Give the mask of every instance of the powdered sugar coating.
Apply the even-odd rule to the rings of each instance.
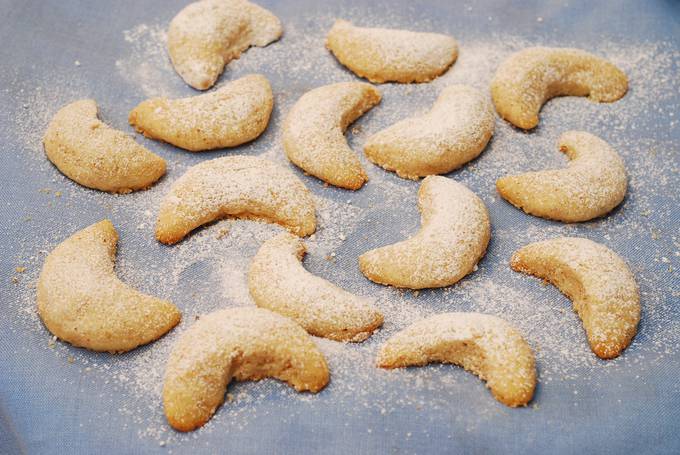
[[[291,320],[265,309],[246,307],[219,310],[199,318],[175,343],[167,365],[163,389],[163,402],[167,419],[174,428],[181,431],[189,431],[201,426],[211,418],[218,406],[223,403],[227,386],[231,380],[259,380],[266,377],[274,377],[288,383],[298,391],[319,392],[327,383],[330,378],[326,361],[312,340],[302,328]]]
[[[263,75],[253,74],[230,82],[216,90],[206,94],[178,99],[156,98],[144,101],[132,110],[129,115],[129,123],[146,136],[152,138],[162,140],[190,151],[199,151],[236,146],[253,140],[259,136],[267,127],[273,106],[273,94],[268,80]]]
[[[549,281],[573,301],[574,308],[582,320],[591,348],[595,354],[604,359],[615,358],[628,346],[636,333],[641,311],[639,289],[631,270],[620,256],[605,246],[584,238],[562,237],[527,245],[514,253],[510,263],[514,270],[534,275]]]
[[[499,401],[511,407],[526,405],[532,398],[536,382],[536,373],[534,356],[532,350],[517,330],[504,320],[495,316],[477,313],[443,313],[421,320],[402,330],[391,337],[381,347],[377,357],[378,367],[389,368],[426,365],[431,362],[444,362],[459,365],[486,381],[487,386]]]
[[[37,303],[39,315],[52,334],[78,347],[83,347],[97,351],[124,352],[155,340],[174,327],[180,320],[180,312],[172,303],[141,293],[119,280],[114,271],[114,265],[118,235],[111,222],[104,220],[77,232],[57,246],[46,258],[37,284]]]
[[[578,131],[569,131],[562,134],[558,141],[559,148],[570,160],[567,168],[563,169],[539,171],[504,177],[497,180],[496,185],[501,196],[517,207],[532,215],[567,222],[580,222],[606,215],[623,201],[627,190],[627,176],[623,160],[616,151],[603,140],[589,133]]]
[[[538,125],[538,114],[543,104],[552,97],[565,95],[578,96],[587,96],[594,102],[614,102],[626,94],[628,87],[627,77],[622,71],[609,61],[579,49],[565,48],[531,47],[513,54],[500,65],[491,84],[492,97],[499,115],[519,128],[530,129]]]
[[[282,225],[297,235],[305,236],[313,233],[316,228],[315,206],[311,194],[300,180],[290,171],[270,161],[258,157],[235,155],[202,162],[192,167],[174,183],[161,203],[156,226],[156,236],[159,241],[170,244],[178,241],[195,228],[215,220],[230,216],[270,221]]]
[[[418,193],[418,205],[421,212],[421,228],[417,234],[406,240],[366,252],[359,257],[359,265],[362,272],[367,278],[378,283],[414,289],[444,287],[455,283],[472,271],[485,252],[490,238],[490,223],[487,210],[481,199],[463,185],[448,178],[437,176],[428,176],[423,181]]]
[[[388,170],[393,170],[401,177],[415,179],[429,175],[447,173],[460,167],[480,154],[492,136],[495,125],[495,118],[490,100],[479,91],[469,86],[461,85],[451,85],[443,90],[429,112],[421,116],[407,118],[369,137],[364,147],[368,159]]]
[[[227,64],[251,46],[265,46],[279,38],[283,32],[279,19],[266,9],[245,0],[202,0],[190,4],[177,14],[171,22],[168,31],[168,48],[171,60],[176,70],[186,83],[197,89],[204,90],[212,86]]]
[[[282,233],[264,243],[251,262],[248,274],[249,291],[257,305],[291,318],[297,322],[311,334],[340,341],[362,341],[369,337],[383,322],[383,316],[370,301],[350,293],[329,282],[306,271],[300,262],[305,253],[306,249],[302,240],[288,233]]]
[[[522,135],[507,122],[498,122],[495,136],[481,156],[453,174],[486,202],[494,222],[494,236],[480,270],[450,288],[416,293],[374,285],[356,270],[357,253],[401,239],[418,229],[416,185],[372,165],[359,153],[371,182],[356,194],[325,187],[302,175],[317,198],[318,232],[309,240],[305,268],[355,293],[374,299],[385,316],[385,326],[363,343],[347,344],[317,339],[333,373],[333,380],[321,395],[300,394],[273,379],[230,387],[230,400],[199,433],[175,433],[163,415],[160,396],[167,356],[180,331],[175,329],[149,347],[125,356],[104,356],[51,340],[35,313],[35,283],[44,254],[93,216],[113,216],[122,236],[117,268],[120,278],[141,290],[173,301],[182,309],[187,327],[196,315],[248,301],[246,266],[264,240],[282,231],[278,225],[226,219],[200,230],[172,248],[163,248],[149,233],[161,198],[178,175],[201,158],[149,141],[169,162],[171,176],[149,191],[122,196],[82,190],[55,171],[43,154],[39,138],[54,111],[71,100],[89,96],[94,81],[86,73],[96,59],[79,55],[82,67],[31,72],[32,78],[20,77],[6,88],[16,97],[16,113],[8,127],[8,157],[33,178],[8,202],[7,229],[22,229],[13,250],[7,250],[9,274],[17,264],[28,267],[16,284],[6,281],[8,363],[16,354],[18,366],[28,358],[62,365],[49,376],[60,382],[68,403],[73,395],[102,404],[102,413],[87,416],[79,435],[107,440],[107,428],[142,448],[179,452],[189,449],[217,451],[262,434],[263,424],[279,422],[283,431],[302,422],[316,422],[349,432],[355,445],[401,440],[404,450],[415,452],[426,441],[443,445],[453,440],[488,441],[488,427],[525,425],[529,419],[562,425],[568,413],[570,425],[587,425],[598,418],[599,397],[608,394],[611,416],[645,404],[645,393],[676,358],[680,329],[674,300],[679,294],[672,280],[678,269],[678,240],[671,223],[678,198],[673,173],[679,169],[673,158],[680,145],[672,133],[678,126],[677,46],[670,42],[632,39],[620,40],[605,33],[589,50],[614,62],[629,75],[632,90],[617,104],[593,104],[582,98],[564,98],[546,105],[541,115],[542,128]],[[473,311],[499,315],[517,327],[535,350],[541,386],[532,407],[514,413],[484,394],[481,381],[457,368],[441,365],[390,371],[374,368],[376,349],[390,335],[420,318],[445,311]],[[523,244],[559,235],[584,235],[607,244],[627,259],[640,285],[644,317],[639,332],[628,351],[614,362],[602,362],[584,342],[582,324],[556,289],[507,270],[508,255]],[[258,71],[270,77],[278,104],[267,132],[246,150],[288,167],[287,161],[275,143],[281,118],[307,88],[352,79],[353,75],[342,71],[321,44],[336,15],[369,25],[444,31],[455,24],[416,5],[406,10],[366,4],[349,7],[332,4],[322,11],[288,10],[285,39],[264,49],[254,48],[227,67],[230,79]],[[586,130],[604,138],[625,158],[630,178],[626,202],[610,216],[581,224],[553,223],[520,214],[496,194],[493,182],[504,175],[564,166],[567,160],[553,149],[559,133],[567,129]],[[464,83],[486,91],[494,71],[506,56],[536,42],[534,38],[480,28],[464,31],[465,45],[453,69],[429,84],[388,84],[380,87],[385,102],[347,137],[357,152],[369,135],[417,112],[425,112],[448,84]],[[103,83],[116,88],[96,95],[121,129],[128,111],[142,99],[162,95],[174,98],[190,94],[173,72],[160,31],[168,28],[150,11],[148,16],[135,19],[149,26],[129,43],[118,32],[120,71],[111,71]],[[545,44],[583,46],[582,37],[547,34],[550,18],[544,17]],[[526,427],[511,441],[521,448],[536,442],[541,428]],[[669,393],[680,391],[677,384],[666,383]],[[457,14],[467,22],[469,13],[463,7]],[[34,194],[29,205],[18,196]],[[134,20],[125,26],[138,31]]]
[[[94,100],[86,99],[71,103],[59,110],[51,120],[43,138],[44,150],[49,160],[65,175],[83,186],[113,193],[128,193],[132,191],[148,188],[165,174],[166,170],[165,160],[138,144],[128,135],[110,127],[97,118],[97,106]]]
[[[284,150],[289,160],[310,174],[336,186],[349,189],[359,189],[367,180],[367,176],[356,155],[349,146],[344,136],[345,129],[360,116],[380,102],[381,94],[376,88],[367,83],[345,82],[318,87],[304,94],[296,103],[286,117],[283,127],[282,138]]]
[[[458,55],[458,44],[452,37],[441,34],[382,28],[372,28],[358,27],[345,20],[337,20],[329,32],[326,41],[326,46],[340,62],[356,74],[375,83],[382,83],[392,81],[405,83],[430,81],[445,72],[455,61]]]

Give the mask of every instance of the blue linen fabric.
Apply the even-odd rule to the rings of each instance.
[[[161,268],[174,250],[156,244],[148,232],[129,224],[126,212],[114,209],[125,196],[100,195],[71,183],[39,155],[39,141],[50,115],[28,95],[40,90],[42,100],[59,97],[58,89],[97,99],[105,119],[124,130],[126,114],[146,94],[122,76],[115,65],[137,44],[123,39],[123,32],[141,24],[166,24],[185,3],[179,0],[0,0],[0,133],[2,153],[0,168],[0,281],[2,313],[0,320],[0,453],[80,454],[101,453],[519,453],[680,454],[680,376],[678,278],[672,267],[678,260],[678,177],[680,133],[679,122],[659,122],[657,116],[680,118],[678,91],[642,111],[636,127],[605,136],[634,167],[646,149],[620,150],[625,138],[643,138],[658,154],[657,169],[633,169],[632,189],[622,207],[610,214],[606,224],[596,221],[568,227],[525,215],[494,196],[493,179],[476,178],[463,169],[449,176],[462,179],[488,203],[495,232],[524,232],[531,226],[602,240],[626,258],[641,281],[643,316],[637,338],[621,359],[596,363],[596,373],[575,378],[557,377],[539,382],[533,406],[510,410],[495,402],[476,378],[452,366],[429,366],[432,376],[450,376],[461,386],[451,393],[410,383],[385,382],[383,392],[367,398],[360,391],[337,400],[338,380],[317,396],[297,401],[286,387],[274,381],[231,385],[230,392],[251,391],[263,398],[251,405],[259,410],[250,414],[248,404],[239,404],[248,421],[240,426],[236,418],[191,435],[154,437],[145,433],[145,417],[126,413],[136,399],[111,378],[125,373],[126,362],[157,348],[153,344],[121,356],[91,353],[62,344],[47,349],[50,337],[38,320],[19,313],[32,304],[34,282],[44,253],[70,233],[106,217],[112,218],[123,239],[119,256],[120,269]],[[641,45],[663,42],[671,61],[659,78],[678,79],[680,40],[680,1],[625,1],[554,0],[542,1],[357,1],[258,1],[281,18],[285,28],[302,34],[307,26],[329,28],[333,17],[361,18],[369,26],[372,17],[404,29],[427,20],[427,29],[450,33],[460,40],[462,57],[468,41],[514,36],[533,42],[593,48],[605,41]],[[405,206],[383,206],[371,220],[361,220],[335,269],[312,259],[311,268],[341,277],[349,289],[370,286],[356,268],[356,256],[369,248],[396,240],[418,225],[413,197]],[[337,80],[352,80],[352,75],[328,56],[329,71],[309,68],[309,81],[287,82],[284,71],[268,72],[267,49],[257,54],[261,72],[271,78],[275,93],[288,86],[293,100],[312,87]],[[363,207],[385,205],[376,182],[355,193],[329,188],[295,170],[315,194]],[[517,242],[494,236],[478,273],[492,278],[512,275],[506,263]],[[194,155],[140,137],[141,142],[170,161],[169,181],[181,174],[176,168],[226,154],[223,150]],[[588,126],[596,135],[611,132],[597,117],[558,119],[548,113],[538,132]],[[186,270],[185,288],[173,290],[173,301],[189,312],[195,292],[206,292],[201,268]],[[277,105],[271,126],[257,142],[237,148],[238,153],[257,154],[276,145],[283,113]],[[555,289],[541,290],[536,280],[517,275],[511,283],[528,296],[558,301],[566,310],[568,303]],[[653,235],[632,236],[615,229],[617,219],[637,217],[643,213]],[[441,291],[424,291],[417,303],[439,309]],[[195,93],[170,72],[167,81],[177,95]],[[391,184],[416,191],[418,184],[385,174]],[[440,406],[415,406],[418,399],[428,404],[434,393],[443,393]],[[147,412],[163,427],[161,402]],[[100,366],[87,374],[77,363],[83,359]],[[582,338],[577,318],[571,315],[566,323]],[[416,89],[431,101],[437,93],[423,85]],[[237,77],[239,65],[232,65],[221,80]],[[649,345],[664,345],[663,355],[650,355]],[[417,398],[400,404],[394,396],[413,393]],[[379,116],[375,111],[358,122],[365,127]],[[381,412],[381,400],[392,400],[390,413]],[[476,310],[475,301],[463,301],[460,309]],[[631,80],[631,96],[644,89]],[[657,186],[674,190],[666,194],[649,190]],[[502,139],[493,139],[491,149],[504,147]],[[298,60],[275,64],[303,65],[304,54]],[[378,343],[369,341],[366,347],[348,349],[377,349]],[[483,168],[488,151],[474,165]],[[539,374],[550,366],[539,360]],[[32,266],[25,272],[16,271],[26,263]],[[323,79],[334,70],[339,77]],[[54,195],[62,190],[65,202]],[[350,138],[357,151],[361,144]]]

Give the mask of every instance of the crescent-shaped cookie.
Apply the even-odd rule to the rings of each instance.
[[[383,323],[383,316],[370,302],[346,291],[325,280],[306,271],[300,262],[306,250],[302,240],[288,233],[283,233],[264,243],[251,262],[248,278],[250,293],[257,305],[291,318],[301,325],[310,334],[340,341],[362,341],[369,337]]]
[[[391,81],[405,83],[429,81],[444,73],[455,61],[458,55],[458,45],[455,39],[446,35],[434,33],[425,33],[394,29],[357,27],[344,20],[337,20],[327,35],[326,46],[341,63],[357,75],[378,84]]]
[[[485,253],[490,237],[490,223],[487,209],[481,199],[463,185],[445,177],[429,176],[423,180],[418,193],[418,203],[421,214],[421,227],[417,234],[406,240],[366,252],[359,257],[360,269],[366,277],[377,283],[413,289],[444,287],[455,283],[471,272]]]
[[[358,189],[367,181],[367,177],[355,152],[351,150],[344,136],[345,129],[359,117],[381,101],[381,92],[368,83],[346,82],[323,86],[312,90],[304,94],[293,107],[285,119],[282,136],[284,150],[289,160],[308,173],[326,182],[339,187],[354,190]]]
[[[495,398],[505,405],[512,407],[525,405],[532,399],[536,383],[536,375],[534,354],[527,343],[516,329],[504,320],[494,316],[476,313],[444,313],[421,320],[394,335],[381,347],[377,359],[378,366],[384,368],[393,368],[425,365],[432,362],[451,363],[462,367],[480,377],[486,384]]]
[[[491,103],[486,96],[474,88],[463,85],[453,85],[444,89],[430,111],[423,115],[402,120],[370,137],[367,141],[364,148],[367,157],[374,163],[388,170],[395,171],[400,177],[414,179],[429,175],[447,173],[460,167],[480,154],[486,146],[494,131],[495,119]]]
[[[202,317],[184,332],[174,346],[167,365],[163,390],[163,400],[166,417],[173,428],[180,431],[190,431],[204,425],[223,402],[227,386],[231,380],[259,380],[266,377],[272,377],[284,381],[298,391],[319,392],[329,381],[329,372],[325,359],[308,334],[297,324],[289,319],[264,309],[244,307],[219,310]]]
[[[95,351],[124,352],[157,339],[174,327],[180,320],[180,312],[172,303],[141,293],[120,281],[114,271],[118,235],[110,220],[104,220],[77,232],[57,246],[46,258],[37,285],[37,302],[38,312],[45,325],[52,334],[78,347],[84,347]]]
[[[279,39],[283,31],[279,19],[266,9],[245,0],[202,0],[189,4],[174,17],[169,26],[167,39],[170,58],[176,71],[188,85],[200,90],[204,90],[212,87],[224,68],[231,60],[236,59],[251,46],[263,47]]]
[[[625,261],[617,254],[605,246],[584,238],[562,237],[527,245],[514,253],[510,263],[513,270],[533,275],[548,281],[553,284],[572,301],[575,310],[582,320],[591,349],[599,358],[608,359],[617,357],[630,343],[636,333],[641,311],[638,286],[632,273]]]
[[[627,76],[611,62],[579,49],[565,48],[531,47],[513,54],[500,65],[491,84],[492,99],[500,116],[514,125],[524,129],[532,129],[539,124],[539,112],[543,104],[550,99],[557,96],[587,96],[591,100],[597,102],[613,102],[624,96],[628,88]]]
[[[110,127],[98,119],[96,101],[89,99],[74,102],[60,109],[52,119],[43,137],[44,149],[49,160],[65,175],[72,180],[86,187],[114,193],[128,193],[132,191],[148,188],[166,173],[166,161],[137,143],[129,135]]]
[[[227,217],[234,217],[261,220],[280,224],[295,234],[301,236],[309,235],[316,230],[315,204],[312,195],[300,180],[290,171],[270,161],[258,157],[235,155],[202,162],[192,167],[174,183],[161,203],[156,226],[156,237],[161,243],[170,244],[178,242],[194,229],[207,223]]]
[[[201,95],[179,99],[156,98],[143,101],[129,113],[129,123],[146,136],[155,139],[161,140],[190,151],[198,151],[237,146],[255,139],[264,131],[268,124],[273,106],[273,94],[268,80],[263,75],[253,74],[233,81],[214,91]]]
[[[622,202],[627,190],[627,177],[623,160],[605,141],[589,133],[577,131],[570,131],[562,134],[558,141],[559,150],[566,154],[571,161],[565,169],[547,170],[503,177],[496,181],[497,189],[501,196],[515,206],[534,216],[568,222],[581,222],[605,215]]]

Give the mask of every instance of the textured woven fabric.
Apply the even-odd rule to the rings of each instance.
[[[328,55],[317,68],[305,66],[307,56],[278,50],[290,43],[313,43],[323,52],[323,33],[336,17],[346,17],[365,25],[377,24],[450,33],[460,41],[461,58],[450,71],[453,78],[485,46],[467,47],[471,43],[504,42],[508,36],[530,43],[602,49],[604,41],[636,49],[626,67],[639,78],[631,80],[627,118],[616,123],[616,105],[591,106],[584,100],[558,100],[545,109],[538,132],[527,134],[501,124],[487,151],[469,168],[450,174],[478,193],[489,207],[493,226],[491,245],[477,272],[449,291],[434,290],[403,298],[430,313],[445,311],[477,311],[502,307],[502,302],[484,307],[483,299],[505,299],[503,293],[474,293],[478,282],[497,283],[516,289],[520,298],[507,299],[507,308],[498,314],[519,325],[537,351],[547,336],[531,334],[549,328],[579,346],[581,358],[591,359],[579,321],[560,292],[509,270],[507,263],[512,251],[535,236],[582,235],[605,243],[627,259],[641,286],[643,315],[638,336],[621,358],[608,362],[592,359],[585,373],[578,365],[568,368],[572,353],[550,350],[538,357],[539,383],[532,406],[513,410],[496,403],[478,379],[454,366],[433,366],[390,373],[390,381],[354,379],[349,366],[339,362],[329,387],[318,395],[300,397],[275,380],[231,385],[230,393],[252,397],[224,406],[207,429],[180,436],[167,428],[158,396],[131,393],[129,365],[142,365],[146,356],[169,346],[166,340],[120,356],[92,353],[50,341],[50,335],[31,312],[35,282],[44,253],[74,231],[108,216],[122,235],[117,269],[124,279],[152,294],[158,289],[134,274],[147,272],[162,284],[169,259],[193,245],[166,248],[156,243],[151,233],[153,217],[144,223],[146,205],[136,210],[134,201],[157,200],[188,165],[226,154],[222,151],[193,154],[137,137],[140,142],[169,161],[169,173],[159,186],[143,193],[125,196],[101,195],[70,182],[43,159],[39,138],[56,107],[77,97],[96,97],[104,121],[127,131],[127,112],[151,93],[189,96],[194,92],[169,70],[161,81],[152,77],[158,54],[145,39],[154,35],[138,24],[164,27],[185,2],[180,1],[0,0],[0,130],[2,157],[0,168],[0,281],[2,313],[0,320],[0,453],[312,453],[680,453],[680,387],[678,280],[678,175],[680,140],[680,97],[677,84],[680,46],[680,3],[671,1],[469,1],[316,2],[311,0],[260,1],[282,19],[286,31],[281,43],[250,51],[229,66],[221,81],[259,70],[270,78],[277,98],[272,123],[261,138],[236,150],[245,154],[281,153],[278,143],[283,109],[312,87],[353,77]],[[553,141],[564,129],[586,129],[608,140],[623,156],[631,176],[631,188],[624,204],[603,220],[569,226],[529,217],[496,196],[493,181],[505,172],[496,160],[512,136],[541,141],[541,148],[526,152],[527,167],[542,168],[542,154],[558,156]],[[317,196],[363,209],[334,263],[310,252],[308,268],[364,295],[388,291],[367,281],[356,268],[356,257],[368,249],[400,239],[417,229],[416,182],[402,180],[367,163],[359,149],[367,137],[356,130],[349,136],[372,180],[357,193],[329,188],[295,170]],[[402,95],[424,110],[442,87],[434,84],[407,89],[386,84],[384,102],[356,123],[372,133],[409,113],[398,106]],[[190,322],[193,304],[199,294],[212,295],[208,260],[196,262],[181,272],[180,285],[165,292],[187,315],[178,333]],[[401,327],[388,319],[383,334],[349,350],[374,353],[383,339]],[[661,53],[655,61],[665,71],[655,75],[645,74],[645,51]],[[571,118],[561,118],[560,106],[578,106]],[[289,56],[289,61],[268,62],[268,54]],[[340,217],[321,224],[346,222]]]

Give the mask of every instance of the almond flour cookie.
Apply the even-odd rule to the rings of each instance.
[[[225,67],[231,60],[236,59],[251,46],[263,47],[279,39],[283,31],[279,19],[266,9],[245,0],[201,0],[188,5],[175,16],[170,24],[167,37],[169,54],[176,71],[188,85],[200,90],[208,89],[213,85]]]
[[[305,236],[315,232],[316,226],[315,205],[311,194],[301,181],[290,171],[268,160],[251,156],[235,155],[202,162],[192,167],[174,183],[161,203],[156,226],[156,236],[159,241],[166,244],[172,244],[179,241],[195,228],[222,218],[233,217],[261,220],[280,224],[296,235]]]
[[[144,101],[132,110],[129,115],[129,123],[146,136],[155,139],[159,139],[190,151],[198,151],[237,146],[255,139],[267,128],[273,106],[273,96],[270,84],[263,75],[253,74],[228,83],[219,89],[206,94],[179,99],[156,98]]]
[[[636,333],[641,311],[638,286],[630,269],[622,258],[605,246],[584,238],[562,237],[527,245],[514,253],[510,263],[513,270],[537,276],[552,283],[572,301],[575,310],[582,320],[591,349],[599,358],[608,359],[617,357],[630,343]]]
[[[292,108],[285,120],[282,134],[284,150],[289,160],[308,173],[328,183],[343,188],[357,190],[368,180],[357,156],[350,148],[344,136],[345,129],[359,117],[381,101],[381,93],[368,83],[346,82],[323,86],[305,93]]]
[[[310,334],[335,340],[359,342],[369,337],[383,322],[383,315],[367,300],[352,294],[319,277],[313,275],[304,269],[301,262],[306,250],[302,240],[288,233],[283,233],[264,243],[251,262],[248,278],[250,293],[257,305],[291,318],[301,325]]]
[[[500,65],[491,84],[492,97],[497,111],[501,117],[520,128],[531,129],[537,126],[539,121],[538,115],[543,103],[556,96],[586,96],[594,102],[612,102],[624,97],[628,88],[627,76],[611,62],[579,49],[564,48],[530,47],[513,54]]]
[[[138,144],[128,135],[112,128],[100,121],[97,116],[97,106],[94,100],[88,99],[74,102],[60,109],[52,119],[43,138],[44,150],[49,160],[65,175],[72,180],[86,187],[114,193],[125,193],[150,187],[166,173],[166,165],[165,160]]]
[[[45,325],[53,335],[76,346],[98,351],[125,352],[160,338],[180,321],[180,312],[172,303],[143,294],[120,281],[114,272],[114,267],[118,235],[112,223],[107,219],[79,231],[58,245],[46,258],[37,285],[37,300],[38,312]]]
[[[326,46],[341,63],[357,75],[377,84],[392,81],[404,83],[429,81],[444,73],[455,61],[458,55],[458,43],[451,37],[443,34],[414,32],[405,30],[357,27],[344,20],[337,20],[327,35]]]
[[[487,144],[493,133],[495,125],[495,118],[491,103],[484,94],[471,87],[463,85],[453,85],[444,89],[430,111],[423,115],[402,120],[370,137],[364,147],[366,155],[372,162],[390,171],[395,171],[400,177],[414,179],[429,175],[447,173],[460,167],[480,154]]]
[[[190,431],[204,425],[223,402],[227,386],[231,380],[259,380],[266,377],[272,377],[287,383],[298,391],[319,392],[329,381],[329,372],[325,359],[308,334],[298,325],[289,319],[264,309],[247,307],[220,310],[200,317],[189,329],[184,332],[174,346],[167,365],[163,390],[163,400],[166,416],[171,426],[180,431]]]
[[[472,272],[479,260],[484,256],[490,237],[490,223],[487,210],[481,199],[463,185],[445,177],[429,176],[423,180],[418,193],[418,203],[421,214],[421,228],[417,234],[406,240],[369,251],[359,257],[359,265],[362,272],[368,279],[377,283],[412,289],[443,287],[453,284]]]
[[[534,354],[527,343],[516,329],[504,320],[494,316],[476,313],[444,313],[419,321],[389,338],[380,350],[377,359],[377,366],[384,368],[394,368],[412,366],[422,366],[432,362],[450,363],[460,366],[481,378],[498,401],[510,407],[524,406],[532,399],[536,383],[536,375]]]
[[[501,196],[515,206],[532,215],[567,222],[581,222],[605,215],[622,202],[627,190],[627,177],[623,160],[605,141],[589,133],[577,131],[571,131],[561,134],[558,143],[559,149],[571,160],[566,169],[538,171],[500,178],[496,183],[497,189]]]

